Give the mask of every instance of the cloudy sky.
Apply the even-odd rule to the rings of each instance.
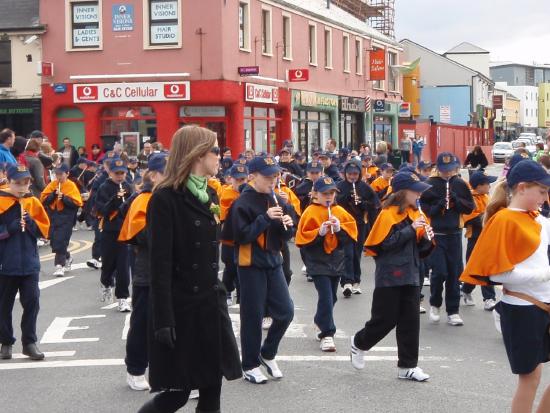
[[[396,36],[398,40],[407,38],[438,52],[445,52],[463,41],[467,41],[490,51],[492,61],[514,61],[524,63],[550,63],[550,9],[545,0],[463,0],[459,1],[447,0],[396,0]]]

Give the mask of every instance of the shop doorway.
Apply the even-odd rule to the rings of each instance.
[[[225,107],[223,106],[182,106],[179,111],[179,122],[180,126],[191,125],[195,125],[209,129],[217,134],[219,148],[227,146],[226,134],[227,132],[227,121]]]
[[[292,134],[298,138],[298,150],[306,154],[308,161],[310,157],[315,151],[320,151],[324,149],[328,140],[331,136],[331,118],[329,113],[312,111],[293,111],[293,129]]]
[[[84,116],[81,110],[76,108],[63,108],[58,110],[56,114],[57,128],[57,139],[52,140],[52,145],[57,145],[54,149],[63,148],[63,139],[66,137],[70,139],[72,145],[78,148],[80,146],[85,146],[85,133]]]
[[[374,146],[376,142],[383,141],[391,143],[392,139],[391,140],[392,134],[392,127],[391,120],[386,117],[374,117],[374,129],[373,133],[374,137]]]
[[[252,149],[257,153],[263,152],[273,154],[277,154],[277,136],[281,123],[281,119],[274,108],[254,107],[247,106],[244,110],[244,131],[245,149]]]
[[[140,152],[144,141],[156,141],[157,137],[157,130],[156,115],[152,107],[146,106],[112,106],[104,109],[100,118],[101,126],[102,136],[116,136],[119,141],[126,139],[127,146],[131,149],[131,153]]]
[[[206,120],[199,118],[186,118],[185,120],[180,122],[180,127],[190,125],[194,125],[206,128],[216,133],[218,140],[218,146],[221,148],[226,146],[226,130],[227,128],[225,119],[212,121],[211,119]]]

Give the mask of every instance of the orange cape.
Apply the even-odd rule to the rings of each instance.
[[[301,216],[302,212],[299,198],[295,195],[293,191],[285,185],[286,184],[281,183],[281,191],[286,193],[288,196],[288,200],[289,204],[293,207],[295,211],[298,216]]]
[[[225,221],[230,208],[233,202],[240,196],[240,192],[236,190],[230,185],[223,187],[220,197],[220,220]]]
[[[35,222],[44,238],[48,238],[50,223],[49,218],[41,202],[37,198],[30,195],[19,199],[12,195],[4,191],[0,197],[0,214],[2,214],[12,207],[16,203],[20,203],[21,206]]]
[[[218,197],[218,200],[221,196],[222,190],[222,186],[220,182],[217,178],[210,178],[207,183],[216,193]]]
[[[466,230],[465,237],[470,239],[472,236],[472,225],[468,225],[468,222],[476,218],[484,213],[487,207],[489,200],[489,195],[485,194],[479,194],[472,190],[472,195],[475,203],[475,207],[472,213],[462,216],[462,220],[464,221]]]
[[[320,226],[329,219],[328,208],[318,204],[312,204],[306,208],[301,217],[299,222],[295,240],[296,245],[299,247],[307,245],[313,242],[318,235]],[[357,241],[358,232],[356,223],[354,219],[346,210],[339,206],[332,206],[331,211],[332,215],[339,219],[341,228],[344,231],[355,241]],[[338,240],[336,234],[331,234],[330,229],[324,237],[323,245],[325,253],[330,254],[338,247]]]
[[[63,195],[68,197],[79,207],[83,206],[83,202],[78,188],[74,182],[70,180],[66,180],[65,182],[61,184],[61,191]],[[59,184],[57,180],[50,182],[43,191],[40,197],[40,201],[44,202],[49,195],[58,189]],[[55,199],[49,206],[53,210],[59,211],[63,211],[64,207],[63,200]]]
[[[119,235],[118,240],[123,242],[132,240],[135,236],[145,228],[146,224],[146,215],[148,204],[153,193],[145,192],[136,197],[132,202],[124,221]]]
[[[488,285],[488,277],[510,271],[519,263],[531,256],[538,249],[540,242],[541,225],[535,219],[539,214],[535,212],[517,211],[505,208],[496,213],[487,223],[483,229],[461,276],[460,280],[471,284],[482,285]]]
[[[390,183],[390,181],[385,178],[381,176],[380,176],[371,183],[371,186],[375,192],[380,192],[389,187]]]
[[[366,256],[377,256],[376,252],[368,247],[374,247],[382,243],[390,233],[393,226],[398,224],[408,217],[410,219],[414,221],[421,216],[420,212],[411,208],[408,208],[400,214],[398,206],[390,206],[390,207],[382,209],[375,222],[364,245],[366,248]],[[425,228],[420,228],[416,230],[417,234],[417,240],[419,240],[425,235]]]

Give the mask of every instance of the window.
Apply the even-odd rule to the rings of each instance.
[[[545,116],[550,117],[550,109],[547,109],[547,115]]]
[[[309,24],[309,61],[310,65],[316,66],[317,64],[317,40],[316,25],[314,24]]]
[[[349,42],[349,35],[345,33],[343,35],[343,71],[349,73],[350,71],[350,63]]]
[[[149,30],[149,42],[148,46],[180,46],[181,39],[180,20],[180,0],[149,0],[148,16]]]
[[[530,116],[529,115],[529,109],[526,109],[526,117]]]
[[[291,19],[290,15],[283,15],[283,58],[290,60],[292,59],[292,38]]]
[[[271,10],[267,9],[262,9],[261,14],[262,44],[262,54],[267,55],[272,55],[272,15]]]
[[[356,39],[355,42],[355,62],[356,74],[361,75],[362,75],[363,71],[362,62],[363,62],[362,55],[362,40],[360,39]]]
[[[68,34],[67,49],[71,50],[94,49],[99,49],[102,47],[101,30],[101,4],[97,1],[68,1],[69,9],[66,14],[69,20],[70,33]]]
[[[239,5],[239,47],[241,50],[250,51],[250,31],[249,8],[249,4],[246,2],[240,2]]]
[[[325,68],[330,69],[332,69],[332,65],[333,61],[332,56],[332,33],[331,29],[325,27],[324,34],[325,56]]]
[[[11,53],[11,40],[0,40],[0,87],[11,87],[12,83]]]
[[[392,68],[392,66],[398,65],[397,64],[397,54],[395,53],[389,52],[388,55],[388,76],[389,90],[392,91],[397,91],[398,89],[398,75],[397,77]]]

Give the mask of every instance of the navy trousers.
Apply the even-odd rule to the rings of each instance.
[[[118,236],[118,232],[113,232],[103,231],[101,235],[102,260],[101,277],[101,284],[106,287],[111,287],[115,286],[115,295],[117,299],[127,299],[129,296],[129,285],[130,279],[128,261],[128,247],[127,245],[117,241]],[[116,277],[116,285],[115,282],[115,275]]]
[[[134,376],[139,376],[144,374],[148,365],[148,340],[147,332],[149,297],[149,287],[133,285],[132,292],[132,311],[130,319],[130,325],[127,338],[126,347],[126,354],[125,363],[127,367],[127,372]]]
[[[345,247],[345,276],[341,278],[341,285],[350,284],[359,284],[361,281],[361,261],[363,254],[364,245],[367,235],[367,225],[362,222],[357,222],[358,236],[357,242],[350,242]]]
[[[317,310],[314,318],[314,322],[320,330],[319,338],[330,337],[334,337],[336,330],[333,313],[334,306],[337,301],[337,293],[339,277],[335,276],[317,275],[312,275],[313,281],[318,294]]]

